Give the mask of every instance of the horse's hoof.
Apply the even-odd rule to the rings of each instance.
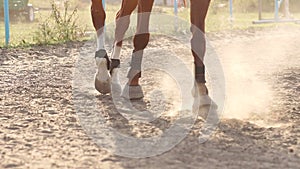
[[[110,93],[111,89],[111,78],[108,70],[107,63],[107,59],[105,58],[100,58],[96,57],[95,59],[96,59],[97,68],[97,72],[95,76],[95,89],[99,92],[103,94],[105,94]]]
[[[207,118],[210,118],[219,119],[219,116],[217,112],[218,108],[217,104],[207,95],[202,96],[200,95],[199,97],[195,97],[194,103],[193,106],[193,111],[197,111],[198,115],[202,118],[207,120]]]
[[[192,94],[194,98],[193,111],[196,111],[200,117],[209,122],[209,123],[218,121],[219,120],[219,116],[217,111],[218,107],[216,103],[210,98],[208,94],[208,90],[205,84],[200,83],[195,83],[195,84],[192,90]]]
[[[142,99],[144,96],[142,89],[142,87],[140,85],[136,86],[131,86],[127,84],[126,84],[124,88],[122,93],[122,97],[127,98],[125,99],[135,100]]]
[[[199,87],[198,84],[195,84],[192,90],[192,94],[195,99],[195,104],[197,104],[199,108],[207,106],[214,109],[218,109],[218,107],[216,103],[209,97],[208,92],[208,91],[205,85]]]
[[[107,82],[103,81],[105,82],[98,80],[96,77],[95,80],[95,89],[102,94],[105,94],[110,93],[111,89],[110,83],[106,81]]]
[[[218,109],[218,107],[216,103],[207,95],[200,95],[197,97],[195,97],[195,101],[196,101],[199,108],[206,106],[207,106],[214,109]]]

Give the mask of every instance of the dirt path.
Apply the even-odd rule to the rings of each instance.
[[[206,143],[198,144],[199,129],[203,123],[200,118],[186,138],[171,150],[158,156],[141,159],[135,159],[117,156],[110,153],[95,144],[84,131],[75,110],[72,95],[72,84],[75,62],[79,55],[92,59],[93,44],[88,44],[82,48],[83,44],[74,44],[59,46],[28,49],[0,49],[1,56],[0,79],[0,168],[139,168],[191,168],[195,169],[202,168],[300,168],[300,109],[299,105],[300,77],[300,32],[294,29],[286,30],[277,29],[269,31],[231,32],[210,35],[211,45],[220,58],[223,67],[226,80],[226,103],[221,122],[212,137]],[[161,118],[150,123],[138,123],[134,121],[127,121],[113,109],[113,102],[110,96],[103,96],[91,91],[96,96],[101,115],[105,117],[107,124],[124,134],[142,138],[156,136],[172,125],[177,116],[179,97],[175,82],[165,74],[155,69],[149,69],[144,74],[143,84],[146,96],[144,102],[144,107],[154,112],[164,110]],[[177,40],[161,36],[153,38],[145,54],[148,59],[144,62],[151,63],[159,57],[169,61],[170,51],[183,58],[185,64],[192,65],[192,61],[188,49]],[[131,47],[126,42],[122,56],[121,83],[125,82],[124,75],[128,66],[128,59]],[[159,88],[163,89],[165,98],[160,100],[161,93],[154,91]],[[166,80],[159,83],[162,78]]]

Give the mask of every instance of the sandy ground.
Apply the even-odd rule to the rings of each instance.
[[[35,47],[31,49],[0,49],[0,77],[0,168],[125,168],[168,168],[172,169],[191,168],[195,169],[202,168],[300,168],[300,109],[299,105],[300,77],[300,33],[298,29],[286,28],[281,29],[239,32],[227,32],[208,35],[212,47],[218,55],[222,64],[226,81],[226,102],[221,121],[213,135],[207,142],[200,144],[198,140],[199,132],[203,121],[199,118],[186,138],[175,147],[169,151],[154,157],[135,159],[115,155],[96,145],[83,129],[74,107],[74,101],[72,97],[74,66],[79,56],[86,55],[87,59],[93,62],[93,44],[70,44],[47,47]],[[145,108],[155,111],[164,110],[160,120],[155,120],[150,123],[139,123],[127,120],[114,110],[112,99],[109,95],[102,95],[93,90],[91,92],[95,97],[101,114],[105,117],[107,124],[124,134],[140,138],[156,136],[172,125],[178,114],[174,113],[179,99],[174,82],[159,71],[150,69],[144,73],[142,83],[146,96],[143,102]],[[158,57],[168,60],[169,50],[182,58],[187,65],[192,65],[192,59],[187,48],[175,39],[162,36],[153,37],[145,54],[149,59],[144,62],[151,64]],[[126,42],[122,55],[121,83],[125,82],[124,74],[128,66],[131,46]],[[151,92],[158,88],[167,93],[164,99],[160,98],[160,93]],[[90,68],[94,70],[94,65]]]

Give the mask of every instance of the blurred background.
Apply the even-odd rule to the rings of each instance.
[[[73,41],[84,40],[88,38],[90,34],[94,32],[90,15],[90,0],[56,0],[52,1],[48,0],[44,1],[36,0],[15,0],[10,0],[11,3],[16,1],[31,4],[34,10],[34,18],[27,13],[29,12],[20,12],[16,6],[10,5],[10,32],[10,46],[26,46],[44,44],[59,43],[69,41]],[[279,24],[253,24],[252,22],[258,19],[259,0],[233,0],[232,15],[230,15],[230,9],[229,0],[212,0],[207,20],[207,32],[217,32],[227,30],[241,30],[266,27],[275,27]],[[153,11],[157,13],[163,13],[171,15],[174,15],[174,0],[156,0]],[[106,0],[107,23],[113,22],[115,15],[119,8],[121,0]],[[262,0],[263,18],[274,18],[274,0]],[[183,0],[178,0],[178,17],[189,22],[189,0],[185,4]],[[289,0],[289,6],[290,18],[300,18],[300,0]],[[0,18],[0,45],[2,48],[5,44],[5,31],[3,15],[3,1],[1,1]],[[279,17],[283,19],[285,12],[284,3],[280,8]],[[289,23],[285,23],[291,26],[299,26],[299,24]],[[53,33],[53,28],[58,26],[57,31]],[[186,24],[184,29],[189,28]],[[66,30],[72,30],[71,33]]]

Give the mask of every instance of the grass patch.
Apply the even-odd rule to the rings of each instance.
[[[84,30],[79,24],[77,18],[77,13],[78,9],[76,8],[70,11],[70,2],[65,0],[62,11],[57,4],[52,1],[51,8],[51,15],[38,24],[38,28],[39,29],[34,32],[34,41],[38,44],[50,44],[63,43],[73,41],[77,41],[81,38],[83,37],[85,31]]]
[[[276,27],[279,24],[266,24],[256,25],[252,24],[252,21],[257,20],[258,16],[257,12],[250,12],[246,13],[240,12],[235,12],[233,22],[230,22],[228,9],[226,7],[215,10],[211,7],[206,22],[206,32],[215,32],[227,30],[240,30],[260,28]],[[32,23],[27,23],[17,19],[11,19],[12,21],[10,26],[11,30],[11,37],[10,46],[29,46],[37,44],[35,37],[36,33],[40,31],[40,26],[46,18],[48,18],[51,14],[51,10],[40,10],[36,15],[36,20]],[[80,6],[77,11],[78,16],[77,20],[81,27],[85,27],[87,32],[94,33],[94,29],[92,23],[90,13],[90,1],[86,2],[75,0],[70,0],[70,13],[76,6]],[[177,26],[181,29],[187,31],[189,30],[189,9],[185,8],[179,9],[178,17],[185,23]],[[114,22],[115,15],[118,10],[120,5],[107,4],[106,7],[107,16],[106,23],[110,23]],[[158,12],[166,14],[173,16],[173,7],[166,7],[154,6],[154,12]],[[32,0],[30,1],[35,7],[42,8],[51,8],[49,1],[45,1]],[[163,25],[165,23],[171,24],[172,20],[164,20],[160,18],[152,18],[151,27],[155,27],[155,24]],[[5,45],[5,41],[4,24],[0,24],[0,47],[3,47]],[[109,38],[113,38],[113,34],[114,28],[112,24],[111,26],[106,29],[109,33]],[[264,13],[264,18],[273,18],[273,13]],[[295,18],[300,18],[300,13],[293,13]],[[134,32],[134,28],[135,26],[131,26],[129,31]],[[76,40],[84,40],[90,37],[83,37]],[[136,18],[132,18],[132,24],[134,25],[135,19]],[[295,24],[286,24],[288,25],[299,26]],[[64,42],[64,39],[59,42]],[[171,28],[164,28],[167,29],[173,29]]]

